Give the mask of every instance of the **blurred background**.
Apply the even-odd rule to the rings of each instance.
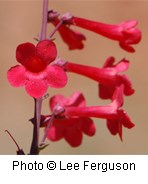
[[[83,142],[81,146],[77,148],[71,148],[64,139],[56,143],[47,141],[50,145],[40,154],[148,154],[148,113],[147,109],[148,97],[148,68],[148,23],[147,19],[148,15],[148,1],[120,1],[92,0],[88,1],[82,0],[49,0],[49,9],[54,9],[61,13],[71,12],[73,15],[98,21],[112,24],[116,24],[126,20],[135,19],[139,22],[138,27],[142,32],[142,40],[139,45],[134,46],[136,53],[129,53],[123,50],[118,46],[118,42],[109,40],[94,33],[74,27],[73,28],[80,31],[86,35],[85,48],[82,50],[69,51],[67,46],[62,41],[58,33],[55,36],[59,56],[64,59],[79,63],[101,67],[108,56],[114,56],[118,61],[124,57],[131,61],[129,70],[126,73],[132,82],[136,92],[133,96],[125,98],[124,108],[136,126],[132,129],[123,129],[123,142],[120,141],[119,136],[112,136],[106,127],[105,120],[98,119],[94,119],[97,130],[95,137],[83,136]],[[42,11],[42,0],[0,0],[0,87],[0,154],[15,154],[16,147],[9,137],[5,132],[6,129],[10,131],[20,146],[28,154],[32,138],[32,124],[27,120],[33,117],[34,100],[25,92],[24,88],[14,88],[9,85],[6,76],[7,70],[12,66],[16,65],[15,52],[17,45],[24,42],[31,42],[37,44],[33,38],[37,36],[41,29]],[[48,89],[51,96],[58,93],[69,96],[76,91],[82,91],[85,95],[88,105],[102,105],[104,102],[97,98],[97,86],[95,82],[77,75],[69,74],[69,81],[67,86],[62,89]],[[48,100],[44,100],[42,114],[49,114]],[[50,24],[48,27],[48,34],[54,29]]]

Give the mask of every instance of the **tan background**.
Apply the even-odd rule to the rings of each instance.
[[[58,49],[58,54],[61,58],[79,63],[97,66],[101,66],[106,58],[109,56],[114,56],[119,60],[124,57],[125,57],[131,61],[130,68],[127,73],[127,74],[132,81],[136,92],[133,96],[126,98],[124,107],[133,121],[137,125],[131,130],[123,129],[123,143],[121,143],[118,136],[112,136],[108,131],[104,120],[95,119],[95,123],[97,128],[97,133],[92,139],[84,135],[83,144],[77,148],[72,148],[63,140],[55,143],[51,142],[50,145],[42,154],[148,154],[148,113],[147,109],[148,103],[148,67],[148,20],[148,1],[103,1],[95,0],[97,1],[59,0],[49,0],[49,8],[54,9],[62,13],[70,12],[74,15],[102,22],[115,24],[130,19],[137,19],[139,23],[138,27],[142,30],[143,38],[141,42],[136,48],[136,53],[132,54],[126,52],[119,47],[117,43],[90,32],[79,29],[87,36],[87,40],[85,43],[85,49],[81,51],[73,51],[69,52],[66,46],[61,40],[58,34],[56,34],[56,41]],[[28,96],[23,88],[18,89],[10,86],[7,81],[6,76],[7,70],[12,66],[17,64],[15,58],[15,49],[18,44],[29,41],[30,42],[36,43],[33,39],[40,31],[41,25],[42,1],[20,0],[17,1],[13,0],[0,0],[0,79],[1,92],[0,93],[0,154],[15,154],[16,147],[4,131],[6,128],[12,133],[19,144],[23,148],[26,153],[28,153],[32,136],[32,126],[28,120],[33,114],[33,102],[32,98]],[[69,84],[63,89],[50,89],[48,90],[51,96],[57,93],[61,93],[67,96],[78,90],[83,91],[87,99],[87,105],[102,105],[104,102],[97,98],[97,87],[96,83],[82,77],[70,74],[69,77]],[[44,101],[43,114],[49,113],[48,100]],[[49,25],[48,32],[50,32],[54,28]]]

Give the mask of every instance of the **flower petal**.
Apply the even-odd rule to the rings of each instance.
[[[128,128],[129,129],[134,127],[135,126],[131,121],[129,117],[124,110],[119,110],[118,114],[119,112],[119,116],[121,120],[120,120],[124,127]]]
[[[35,47],[32,43],[26,42],[28,43],[24,43],[19,45],[18,46],[16,50],[16,57],[17,61],[23,65],[25,65],[27,60],[32,59],[30,58],[34,57],[35,53]]]
[[[67,98],[62,95],[56,95],[51,98],[50,99],[49,104],[52,111],[54,107],[58,104],[63,107],[68,107],[72,106],[79,107],[83,107],[87,104],[85,104],[85,99],[82,93],[78,92],[76,92],[69,98]]]
[[[99,90],[98,91],[99,94],[98,94],[101,99],[111,99],[114,92],[115,88],[114,86],[106,86],[102,84],[99,84],[98,87]]]
[[[112,119],[108,120],[107,121],[107,127],[112,135],[116,135],[118,132],[118,123],[116,119],[110,120]]]
[[[42,41],[41,41],[37,44],[36,49],[36,53],[37,57],[44,61],[44,63],[45,61],[47,65],[53,61],[53,59],[54,61],[57,55],[57,51],[56,46],[52,41],[48,40],[44,40]]]
[[[121,48],[127,51],[132,53],[136,51],[135,50],[132,46],[125,42],[127,41],[124,40],[122,41],[120,41],[119,44]]]
[[[63,130],[62,126],[57,126],[59,127],[55,126],[53,126],[49,129],[48,133],[47,138],[52,141],[57,141],[63,138]]]
[[[65,133],[65,137],[64,135],[66,141],[73,147],[78,147],[82,142],[82,134],[80,130],[73,127],[71,128],[67,128]]]
[[[8,80],[12,86],[16,87],[20,87],[25,85],[26,80],[25,73],[26,71],[24,67],[22,66],[17,65],[13,67],[12,67],[8,70],[7,75]]]
[[[104,64],[103,67],[103,68],[114,67],[116,70],[116,72],[123,72],[127,70],[129,66],[129,61],[124,58],[116,64],[114,64],[115,62],[115,58],[111,56],[112,57],[107,58],[107,59]]]
[[[112,85],[108,85],[100,84],[98,86],[98,90],[99,88],[98,93],[99,97],[103,99],[111,99],[115,90],[115,88],[121,85],[124,85],[124,95],[129,96],[133,94],[135,92],[130,81],[126,75],[117,75],[117,82],[111,86]]]
[[[86,106],[84,95],[80,92],[77,92],[73,93],[73,95],[69,98],[67,100],[67,104],[66,105],[67,107],[70,106],[82,107]]]
[[[67,76],[65,72],[61,67],[57,66],[48,66],[47,68],[47,72],[48,74],[46,79],[49,86],[56,88],[60,88],[65,86],[67,83]]]
[[[124,93],[127,97],[128,96],[132,95],[135,91],[132,87],[132,83],[131,82],[126,75],[118,75],[118,79],[122,85],[123,83],[124,85]]]
[[[29,80],[25,86],[27,93],[31,96],[35,98],[39,98],[43,96],[47,90],[48,86],[46,80],[34,78],[31,78],[33,79]]]
[[[122,60],[118,62],[115,66],[116,66],[116,71],[119,72],[123,72],[127,70],[129,66],[129,61],[123,58]]]
[[[130,29],[134,27],[139,23],[135,20],[129,20],[127,21],[122,22],[118,25],[124,28],[122,29],[125,30]]]
[[[69,50],[79,49],[83,49],[84,45],[82,41],[85,40],[86,40],[86,38],[82,33],[75,31],[71,29],[65,25],[63,25],[59,28],[59,32],[64,42],[67,43],[68,47],[69,45]]]
[[[125,110],[118,110],[118,114],[116,118],[117,119],[111,119],[113,120],[109,119],[107,121],[107,126],[109,130],[112,135],[116,135],[118,133],[120,137],[120,138],[122,142],[122,126],[123,126],[130,129],[131,128],[133,128],[135,126],[131,121],[129,117],[124,111]]]
[[[115,62],[115,58],[111,56],[107,58],[103,66],[103,68],[112,67]]]
[[[67,102],[67,99],[62,95],[56,95],[52,97],[51,97],[49,101],[50,108],[53,112],[53,110],[56,106],[58,104],[61,106],[65,106]]]
[[[96,128],[94,124],[92,119],[88,118],[81,118],[82,124],[82,129],[83,131],[86,135],[91,136],[95,135],[96,131]]]

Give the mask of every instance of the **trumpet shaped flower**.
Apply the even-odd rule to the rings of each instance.
[[[115,89],[116,89],[116,86],[120,86],[122,83],[124,86],[124,94],[128,96],[128,95],[132,95],[134,92],[134,90],[130,81],[126,75],[120,74],[120,72],[123,72],[127,70],[129,65],[129,62],[125,59],[123,59],[116,64],[114,65],[112,64],[116,61],[115,60],[113,57],[109,57],[106,61],[104,66],[102,67],[104,68],[98,68],[90,66],[83,65],[70,62],[66,62],[63,66],[66,71],[75,73],[89,78],[98,82],[99,86],[99,94],[101,98],[106,99],[111,99]],[[59,65],[57,64],[61,65],[59,60],[56,64]]]
[[[16,60],[22,65],[17,65],[13,67],[11,67],[7,73],[8,80],[12,86],[16,87],[20,87],[25,86],[25,88],[28,94],[33,97],[36,98],[42,97],[47,90],[48,86],[56,88],[60,88],[65,86],[67,82],[67,76],[63,69],[61,68],[62,67],[49,65],[52,61],[54,61],[57,55],[57,50],[55,45],[52,41],[48,40],[44,40],[39,42],[36,46],[31,43],[24,43],[19,45],[16,50]]]
[[[97,22],[73,16],[71,19],[68,19],[67,23],[83,28],[88,30],[99,34],[110,39],[119,41],[119,45],[124,49],[129,52],[134,52],[135,50],[132,46],[133,44],[137,44],[140,42],[141,38],[141,31],[135,27],[139,23],[135,20],[126,21],[118,24],[116,24],[114,25]]]
[[[85,106],[85,101],[84,97],[81,93],[77,92],[76,92],[69,98],[65,98],[64,96],[60,95],[53,96],[50,100],[50,105],[51,111],[57,114],[54,119],[52,125],[49,130],[48,133],[47,138],[52,141],[57,141],[62,139],[63,137],[72,147],[76,147],[79,146],[82,142],[83,137],[83,133],[86,135],[91,136],[95,135],[96,129],[92,119],[88,117],[68,117],[63,114],[59,114],[58,111],[59,111],[59,107],[61,108],[72,107],[76,107],[76,108]],[[48,121],[44,121],[46,122],[42,124],[48,124]]]

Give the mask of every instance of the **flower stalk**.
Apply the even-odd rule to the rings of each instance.
[[[30,151],[30,155],[38,155],[39,153],[38,146],[39,148],[39,133],[41,114],[42,98],[37,98],[39,99],[34,99],[35,103],[34,119],[33,128],[33,137]]]
[[[31,155],[38,155],[39,153],[39,132],[40,126],[41,116],[42,100],[43,102],[42,98],[38,98],[36,99],[35,100],[35,105],[34,120],[35,120],[33,126],[33,136],[30,152]],[[40,41],[45,40],[46,38],[47,21],[48,11],[48,0],[43,0],[43,11],[42,26],[41,30]]]
[[[49,120],[48,123],[47,127],[46,127],[44,135],[41,141],[40,146],[44,145],[45,143],[46,138],[48,134],[49,130],[52,125],[55,118],[55,114],[52,114],[52,115]]]

